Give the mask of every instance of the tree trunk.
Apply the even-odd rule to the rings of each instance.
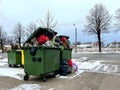
[[[101,36],[99,32],[98,36],[98,40],[99,48],[99,52],[101,52]]]
[[[21,38],[19,36],[19,48],[21,48]]]
[[[2,54],[4,52],[3,47],[3,43],[1,38],[1,46]]]

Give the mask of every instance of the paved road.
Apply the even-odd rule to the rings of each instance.
[[[87,57],[94,60],[102,60],[115,61],[120,61],[120,53],[73,53],[72,56],[72,58],[79,59],[81,57]]]

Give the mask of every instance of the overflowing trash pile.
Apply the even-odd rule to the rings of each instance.
[[[72,66],[74,66],[73,62],[72,64],[71,55],[72,49],[70,48],[70,44],[69,37],[65,35],[59,35],[58,37],[57,32],[56,32],[50,29],[46,28],[39,28],[35,30],[28,38],[24,44],[24,46],[28,48],[28,47],[34,47],[33,49],[35,50],[32,50],[32,48],[29,48],[32,52],[36,53],[36,47],[38,46],[43,46],[44,48],[44,52],[46,52],[47,48],[44,47],[49,47],[49,50],[48,50],[46,55],[45,53],[41,56],[44,57],[50,57],[49,58],[49,60],[44,59],[45,66],[44,64],[42,68],[43,68],[48,68],[49,66],[49,70],[50,68],[52,69],[48,72],[52,72],[53,70],[52,71],[53,67],[56,73],[56,71],[62,75],[67,75],[67,74],[72,72]],[[37,58],[36,60],[38,60],[38,58],[37,57],[40,57],[39,60],[40,59],[39,61],[43,59],[41,58],[39,54],[39,56],[30,55],[34,58]],[[27,80],[28,79],[28,75],[26,73],[24,80]],[[53,64],[50,65],[51,62],[48,63],[50,64],[47,64],[46,62],[50,60]],[[57,58],[56,56],[56,60],[55,57],[56,53],[58,53]],[[49,53],[53,53],[54,54],[49,56]],[[38,54],[42,52],[43,48],[42,50],[38,52]],[[45,72],[47,72],[47,69],[44,71]],[[46,64],[49,65],[46,67]],[[29,54],[28,52],[27,56]],[[35,61],[33,59],[31,60]],[[40,48],[42,47],[38,47]],[[55,58],[55,62],[54,60]],[[29,61],[28,63],[30,63]],[[45,74],[47,73],[43,73]],[[55,47],[57,48],[54,48]],[[56,50],[58,51],[55,51]]]
[[[34,33],[30,35],[24,44],[24,46],[42,46],[57,47],[61,47],[62,46],[66,48],[70,48],[70,44],[69,37],[64,35],[57,36],[56,34],[58,33],[50,29],[46,28],[39,28],[34,32],[32,32]]]

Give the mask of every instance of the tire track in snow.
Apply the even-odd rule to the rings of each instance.
[[[97,66],[90,71],[94,72],[98,72],[109,73],[120,74],[120,66],[118,65],[114,65],[106,64],[102,64]]]

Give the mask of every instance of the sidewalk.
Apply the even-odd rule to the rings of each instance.
[[[0,77],[0,90],[2,89],[2,90],[6,89],[4,90],[10,90],[12,88],[18,87],[19,85],[24,84],[38,84],[40,87],[41,88],[37,90],[120,90],[120,75],[108,74],[92,72],[85,72],[81,74],[80,75],[75,77],[76,78],[69,79],[53,78],[48,78],[46,82],[42,82],[42,80],[38,77],[31,78],[29,81],[18,80],[13,78],[7,77]],[[15,90],[19,90],[17,89],[12,89]]]

